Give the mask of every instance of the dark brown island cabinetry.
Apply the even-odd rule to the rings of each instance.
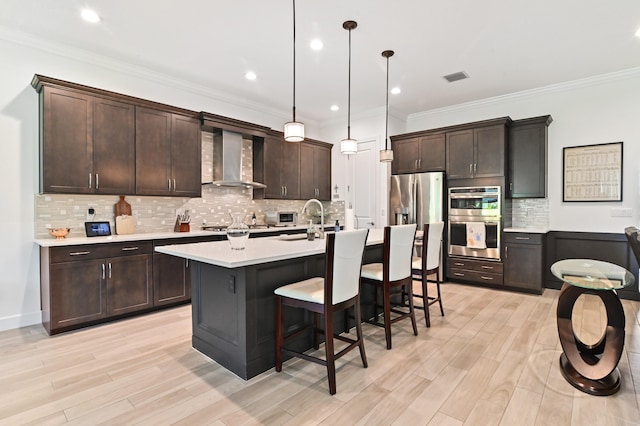
[[[300,146],[300,197],[303,199],[315,198],[322,201],[331,201],[331,151],[332,145],[307,139]]]
[[[504,282],[505,286],[511,287],[531,292],[542,293],[545,267],[545,252],[544,248],[546,235],[541,233],[522,233],[504,232]]]
[[[113,194],[132,194],[135,186],[135,164],[134,123],[135,113],[132,105],[56,87],[41,86],[40,94],[41,112],[40,130],[41,158],[40,191],[48,193]]]
[[[201,193],[201,180],[200,165],[201,151],[200,122],[198,118],[188,117],[164,111],[140,107],[136,107],[136,195],[165,195],[191,197],[199,197]]]
[[[41,299],[43,315],[43,324],[48,334],[54,334],[106,319],[144,310],[153,307],[152,292],[152,242],[133,242],[55,247],[41,247]]]
[[[392,162],[392,174],[401,174],[438,171],[445,171],[446,161],[445,149],[446,145],[445,133],[441,132],[432,134],[423,134],[416,136],[407,135],[392,137],[392,148],[394,152],[394,158]]]
[[[509,129],[508,156],[508,181],[507,196],[511,198],[547,198],[547,140],[548,128],[553,118],[549,115],[539,117],[512,121]]]
[[[452,131],[446,133],[446,170],[448,179],[498,177],[504,176],[506,168],[506,156],[507,124],[510,119],[501,119],[499,124],[468,128]]]
[[[447,277],[455,281],[459,281],[473,283],[480,283],[490,285],[503,285],[503,263],[495,261],[487,261],[454,257],[449,257],[447,264]]]
[[[133,97],[39,75],[35,75],[31,84],[40,95],[40,193],[51,193],[182,196],[192,197],[201,195],[200,170],[201,166],[200,125],[198,113]]]

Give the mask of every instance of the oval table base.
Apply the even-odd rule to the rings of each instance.
[[[563,376],[571,385],[580,390],[591,395],[602,396],[612,395],[620,389],[620,374],[617,367],[608,375],[602,379],[596,380],[588,379],[577,372],[568,360],[565,354],[562,353],[559,360],[561,372]]]

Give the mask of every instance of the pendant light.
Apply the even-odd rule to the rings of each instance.
[[[350,130],[350,104],[351,82],[351,31],[357,27],[357,23],[354,21],[345,21],[343,24],[343,28],[349,31],[349,49],[348,72],[348,111],[347,134],[347,138],[341,141],[341,153],[349,155],[357,153],[357,140],[351,139]]]
[[[385,130],[385,149],[380,151],[380,162],[389,162],[393,161],[393,151],[389,148],[388,141],[389,101],[389,58],[394,55],[394,51],[390,50],[386,50],[382,52],[382,56],[386,58],[386,107]]]
[[[296,33],[295,18],[295,0],[293,0],[293,120],[284,124],[284,137],[286,142],[300,142],[304,140],[304,123],[296,121],[295,90],[296,72],[295,57],[296,59],[295,38]]]

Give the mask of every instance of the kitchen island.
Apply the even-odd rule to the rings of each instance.
[[[280,286],[312,277],[324,275],[325,248],[326,240],[320,238],[313,241],[280,237],[269,237],[249,240],[244,250],[231,250],[229,243],[225,241],[163,246],[154,248],[158,252],[187,259],[191,262],[192,340],[194,348],[244,379],[249,379],[275,366],[275,301],[274,290]],[[370,230],[364,257],[365,263],[382,260],[383,230]],[[293,311],[287,317],[286,329],[292,330],[310,321],[307,313]],[[312,341],[301,339],[299,351],[312,347]]]

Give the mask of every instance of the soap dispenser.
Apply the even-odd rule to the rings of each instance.
[[[310,241],[314,241],[316,232],[315,226],[313,225],[312,220],[309,220],[309,223],[307,229],[307,240]]]

